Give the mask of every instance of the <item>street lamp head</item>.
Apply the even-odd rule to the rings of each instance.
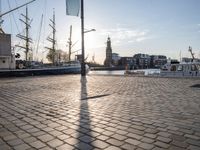
[[[96,31],[96,29],[92,29],[84,31],[84,33],[93,32],[91,31]]]

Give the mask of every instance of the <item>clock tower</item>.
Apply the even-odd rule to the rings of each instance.
[[[111,67],[112,65],[112,54],[111,41],[110,37],[108,37],[107,41],[106,54],[106,58],[104,62],[104,65],[107,67]]]

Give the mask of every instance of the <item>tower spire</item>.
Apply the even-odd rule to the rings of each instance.
[[[109,36],[108,35],[107,41],[106,54],[106,58],[104,64],[106,67],[111,67],[112,65],[112,53],[111,40]]]

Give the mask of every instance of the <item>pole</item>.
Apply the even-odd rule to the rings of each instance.
[[[70,31],[69,44],[69,63],[71,60],[71,53],[72,43],[72,39],[71,41],[72,37],[72,24],[70,27]]]
[[[26,55],[26,61],[28,61],[29,60],[30,62],[30,57],[28,56],[29,54],[29,33],[28,20],[28,8],[26,5],[26,53],[25,51]]]
[[[1,11],[2,7],[1,4],[2,6],[1,2],[2,4],[1,0],[0,1],[0,16],[2,12]],[[2,21],[2,17],[0,17],[0,29],[1,27]]]
[[[52,47],[53,51],[53,64],[55,64],[55,31],[56,33],[55,28],[55,10],[53,10],[53,43]]]
[[[84,50],[85,52],[84,41],[84,0],[81,0],[81,29],[82,43],[82,55],[81,70],[81,76],[85,76],[86,75],[85,66],[85,55],[84,57],[85,53]]]

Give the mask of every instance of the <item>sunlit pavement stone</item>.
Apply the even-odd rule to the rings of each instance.
[[[21,78],[0,78],[0,150],[15,149],[15,150],[38,149],[42,150],[49,149],[65,150],[66,149],[79,149],[83,150],[96,149],[114,150],[123,149],[131,150],[138,149],[152,150],[165,149],[186,149],[191,150],[196,149],[200,149],[200,88],[190,87],[195,84],[200,84],[200,79],[157,78],[141,77],[119,76],[96,76],[92,75],[82,78],[78,75],[64,75],[60,76],[29,77]]]

